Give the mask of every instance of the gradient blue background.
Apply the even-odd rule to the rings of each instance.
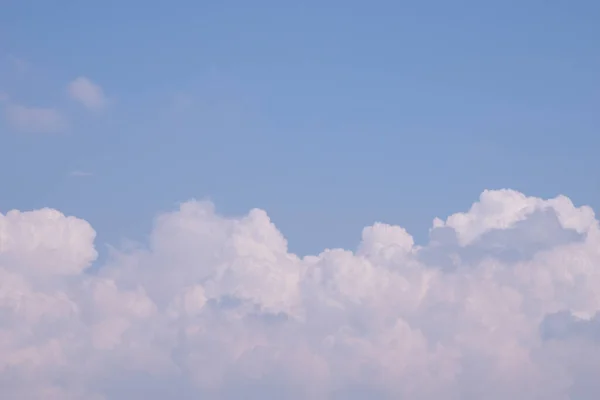
[[[483,189],[509,187],[537,196],[568,195],[577,204],[588,204],[599,210],[600,10],[599,1],[422,1],[418,2],[314,1],[106,1],[98,2],[2,0],[0,6],[0,89],[25,104],[63,107],[73,119],[69,131],[55,136],[15,133],[5,121],[0,122],[0,211],[50,206],[89,220],[99,233],[98,244],[117,243],[123,238],[144,239],[156,214],[190,198],[211,198],[223,214],[240,214],[255,206],[265,209],[290,241],[291,251],[310,254],[327,247],[355,247],[363,227],[379,220],[404,226],[422,243],[434,218],[467,209]],[[114,103],[105,115],[89,115],[65,100],[65,84],[83,74],[102,86]],[[25,71],[15,67],[10,55],[28,61]],[[74,169],[92,172],[93,176],[76,178],[68,175]]]

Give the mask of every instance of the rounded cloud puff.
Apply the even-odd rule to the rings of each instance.
[[[594,376],[600,365],[600,238],[597,219],[590,207],[575,207],[567,197],[544,200],[508,190],[485,191],[469,211],[434,221],[429,245],[417,246],[404,228],[378,223],[364,229],[357,252],[337,248],[301,258],[288,252],[286,241],[263,210],[253,210],[241,219],[219,216],[211,203],[191,201],[157,218],[148,244],[126,250],[115,250],[108,261],[92,270],[87,268],[98,257],[94,245],[95,232],[87,222],[49,209],[0,215],[0,398],[94,399],[233,398],[345,399],[402,398],[437,399],[595,399],[600,386]]]
[[[29,272],[35,274],[45,274],[68,275],[79,274],[96,259],[97,253],[93,245],[95,237],[95,231],[86,221],[72,217],[66,217],[60,212],[50,209],[43,209],[31,212],[21,212],[14,210],[9,212],[5,215],[0,214],[0,262],[5,261],[6,267],[17,268],[22,272]]]

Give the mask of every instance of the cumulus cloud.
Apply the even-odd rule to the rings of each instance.
[[[94,83],[89,79],[85,77],[78,77],[69,83],[67,90],[72,99],[76,100],[88,109],[96,111],[103,109],[107,105],[108,101],[102,88],[98,85]]]
[[[68,125],[65,117],[57,110],[53,108],[32,107],[11,103],[7,103],[4,107],[4,112],[6,120],[16,129],[23,132],[32,133],[57,133],[63,131]],[[4,100],[5,104],[8,100],[8,95]]]
[[[596,378],[600,364],[599,331],[600,291],[600,234],[598,222],[590,207],[575,207],[566,196],[543,201],[511,190],[485,191],[469,211],[434,221],[430,243],[418,247],[404,228],[378,223],[364,229],[357,250],[331,249],[303,258],[288,252],[287,241],[261,209],[239,218],[220,216],[210,202],[188,201],[178,209],[158,216],[147,243],[134,248],[113,249],[107,262],[90,270],[97,255],[94,245],[95,232],[87,222],[47,209],[28,212],[10,211],[0,221],[0,398],[113,399],[211,398],[220,399],[401,399],[595,399],[600,386]]]

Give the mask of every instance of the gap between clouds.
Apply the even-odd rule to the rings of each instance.
[[[598,394],[600,283],[600,229],[593,211],[588,207],[576,207],[564,195],[546,201],[509,190],[485,191],[469,211],[435,220],[429,245],[419,247],[402,227],[378,223],[364,229],[358,250],[328,249],[319,254],[301,258],[288,252],[287,242],[263,210],[255,209],[239,219],[220,216],[210,202],[185,202],[177,210],[157,216],[148,243],[133,249],[113,249],[108,261],[92,274],[88,268],[98,256],[94,246],[95,232],[88,222],[47,208],[29,212],[9,211],[0,221],[0,397],[59,399],[161,399],[165,398],[264,399],[401,399],[596,399]]]

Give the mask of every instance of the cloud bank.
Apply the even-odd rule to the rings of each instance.
[[[543,201],[511,190],[485,191],[470,210],[434,221],[429,244],[418,247],[404,228],[378,223],[364,229],[357,250],[330,249],[303,259],[289,252],[286,241],[264,211],[256,209],[237,219],[219,215],[210,202],[188,201],[177,210],[157,216],[148,242],[135,248],[113,249],[107,262],[90,270],[98,254],[94,248],[95,230],[85,221],[50,209],[0,214],[0,397],[10,399],[159,399],[170,398],[259,399],[596,399],[600,386],[597,375],[600,365],[600,234],[598,222],[590,207],[575,207],[566,196]]]

